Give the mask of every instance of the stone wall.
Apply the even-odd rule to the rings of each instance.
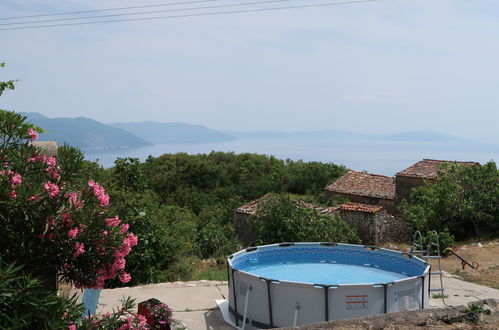
[[[234,212],[234,218],[235,232],[243,246],[244,247],[249,247],[254,240],[254,236],[251,230],[251,225],[250,223],[253,216],[249,214]]]
[[[405,243],[410,243],[412,238],[413,229],[413,225],[410,221],[400,217],[392,215],[386,212],[378,212],[375,217],[376,225],[375,224],[376,232],[375,236],[377,241],[376,245],[382,244],[390,242]]]
[[[351,211],[339,211],[339,216],[352,227],[355,229],[364,244],[372,244],[370,245],[378,244],[376,241],[376,231],[375,214],[371,213],[367,213]]]
[[[412,188],[422,186],[426,184],[424,179],[422,178],[411,177],[397,176],[395,182],[396,187],[395,200],[397,207],[403,199],[410,201],[410,196]]]
[[[391,242],[404,242],[409,243],[412,237],[413,227],[411,222],[401,217],[395,216],[385,211],[385,210],[374,213],[342,210],[329,215],[333,216],[337,214],[345,221],[356,230],[363,243],[371,245],[379,245]]]
[[[395,200],[381,199],[379,199],[377,205],[383,206],[387,211],[392,213],[396,213],[397,210],[396,209]]]

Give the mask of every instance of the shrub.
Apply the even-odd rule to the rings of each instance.
[[[64,152],[64,165],[60,166],[56,157],[48,156],[29,143],[36,139],[39,129],[25,122],[26,118],[16,113],[0,110],[0,160],[2,165],[0,171],[0,253],[7,262],[22,260],[29,269],[55,279],[55,274],[59,273],[64,280],[74,283],[78,287],[102,288],[105,280],[118,277],[124,282],[130,281],[130,276],[124,271],[125,263],[124,258],[137,243],[137,237],[128,231],[128,226],[108,211],[109,197],[99,183],[90,180],[82,186],[67,170],[78,168],[78,163],[82,161],[81,152],[76,149]]]
[[[255,237],[255,245],[268,244],[281,242],[320,241],[349,242],[347,243],[360,243],[360,240],[356,232],[345,222],[338,216],[334,217],[318,214],[316,210],[300,205],[294,202],[286,195],[281,195],[271,194],[260,203],[257,210],[257,214],[252,221],[252,227]]]
[[[499,172],[494,162],[491,161],[483,165],[473,166],[461,166],[457,164],[448,164],[442,167],[436,182],[413,189],[410,203],[404,200],[399,207],[404,217],[412,221],[416,229],[422,231],[433,230],[442,231],[447,230],[458,239],[465,239],[472,236],[485,237],[497,237],[499,233]]]
[[[454,236],[450,234],[448,230],[443,231],[438,233],[438,239],[440,251],[441,255],[447,254],[446,249],[451,248],[454,244]],[[434,231],[428,231],[423,237],[423,249],[427,249],[429,242],[437,243],[437,238]],[[436,246],[432,245],[429,252],[432,255],[436,255],[437,251]]]
[[[67,329],[70,324],[78,321],[84,309],[82,305],[76,303],[76,297],[69,299],[58,297],[55,291],[47,290],[40,279],[26,273],[24,267],[13,263],[9,264],[5,263],[0,256],[0,329]]]

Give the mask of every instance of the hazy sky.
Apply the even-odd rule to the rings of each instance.
[[[376,2],[276,11],[38,29],[0,31],[0,60],[8,64],[0,72],[0,80],[19,79],[17,89],[0,97],[0,108],[19,111],[40,112],[50,117],[69,117],[86,116],[104,122],[152,120],[166,122],[182,122],[205,125],[214,129],[257,130],[266,129],[286,131],[295,130],[338,129],[358,132],[385,133],[412,130],[434,130],[479,140],[499,141],[499,0],[381,0]],[[21,0],[15,1],[1,0],[0,16],[4,17],[187,1],[183,0]],[[297,0],[280,3],[252,5],[240,8],[257,8],[333,2],[339,0]],[[221,0],[182,6],[189,7],[248,2],[252,0]],[[181,8],[181,6],[135,9],[128,12]],[[30,19],[57,19],[62,15]],[[1,24],[16,22],[11,20],[0,20]],[[156,14],[162,16],[187,12]]]

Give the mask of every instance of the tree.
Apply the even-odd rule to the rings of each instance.
[[[255,236],[255,245],[267,244],[283,242],[302,242],[325,241],[352,243],[360,243],[360,240],[356,232],[345,222],[338,216],[334,217],[318,214],[316,210],[300,205],[292,201],[288,196],[283,195],[272,194],[268,196],[259,204],[256,216],[252,220],[252,226]]]
[[[0,80],[0,97],[4,92],[6,90],[13,90],[15,87],[15,81],[13,80],[8,80],[10,81],[2,82]],[[4,62],[0,62],[0,67],[4,67],[5,65],[5,63]]]
[[[460,240],[474,235],[480,237],[486,236],[497,237],[499,233],[499,174],[495,162],[491,161],[481,166],[469,166],[465,167],[457,164],[448,164],[443,166],[436,181],[414,189],[411,194],[411,204],[404,200],[400,205],[400,209],[404,217],[411,220],[415,225],[416,229],[424,231],[432,230],[443,231],[447,229]]]

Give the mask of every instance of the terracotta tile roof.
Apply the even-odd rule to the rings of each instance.
[[[307,207],[315,210],[321,214],[333,214],[339,211],[350,211],[355,212],[368,213],[373,214],[378,212],[384,210],[383,206],[365,204],[357,203],[344,203],[338,206],[325,207],[301,201],[296,202],[297,206]],[[258,204],[267,198],[271,194],[269,193],[240,207],[234,211],[238,213],[252,215],[256,215]]]
[[[268,193],[259,198],[249,202],[243,205],[235,210],[236,213],[252,215],[255,215],[257,210],[258,204],[270,195],[270,193]]]
[[[476,162],[449,161],[428,159],[424,159],[420,161],[400,172],[395,175],[398,177],[410,177],[423,178],[436,179],[439,170],[441,165],[448,163],[453,163],[458,164],[464,166],[475,166],[480,164]]]
[[[366,213],[376,213],[383,210],[385,208],[382,206],[376,205],[372,205],[357,203],[344,203],[339,206],[339,209],[343,211],[350,211]]]
[[[268,193],[259,198],[249,202],[240,207],[235,210],[236,213],[252,215],[256,214],[259,203],[263,201],[271,195],[273,193]],[[297,201],[294,203],[298,206],[306,207],[312,209],[313,209],[319,212],[323,210],[325,208],[320,206],[302,201]]]
[[[355,212],[368,213],[373,214],[378,212],[384,210],[383,206],[358,203],[343,203],[343,204],[333,207],[329,207],[323,208],[320,212],[320,214],[328,214],[335,213],[339,211],[350,211]]]
[[[330,192],[347,194],[371,197],[386,199],[391,200],[395,199],[395,185],[394,178],[386,176],[353,171],[348,171],[347,173],[325,188],[325,190]]]

